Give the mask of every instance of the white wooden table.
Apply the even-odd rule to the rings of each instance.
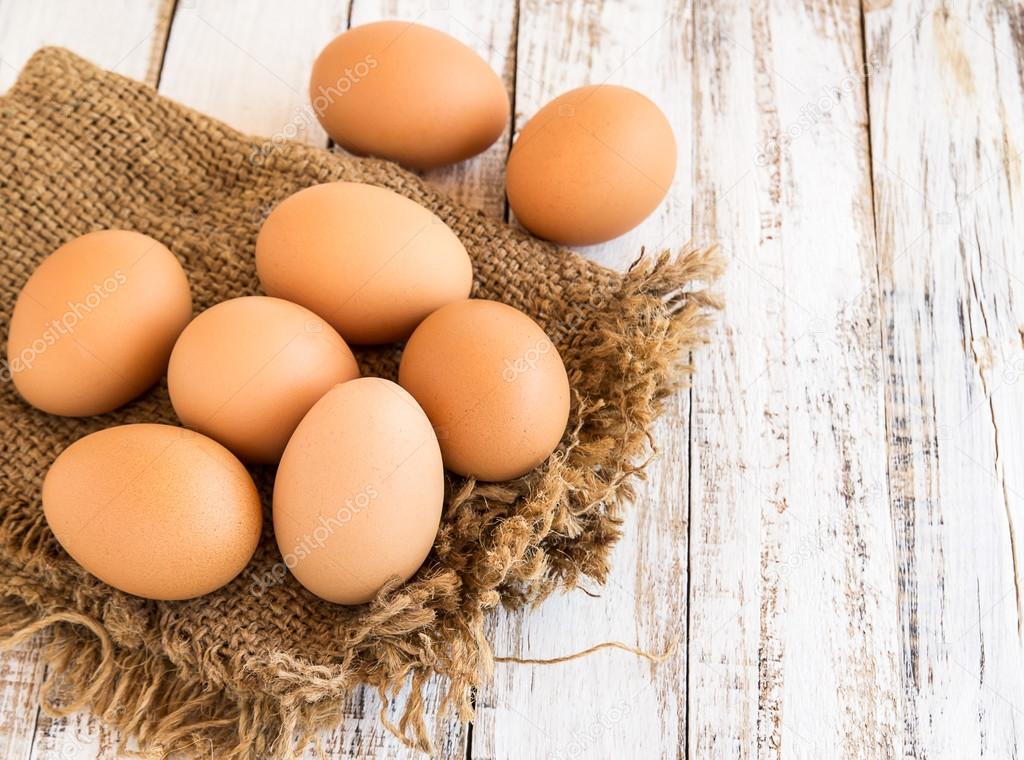
[[[619,268],[639,251],[719,238],[732,263],[721,289],[728,303],[712,345],[699,353],[693,390],[676,396],[656,432],[661,451],[615,555],[615,571],[606,587],[551,600],[536,612],[497,615],[489,631],[497,654],[554,657],[610,638],[661,651],[678,637],[681,645],[660,667],[614,650],[555,667],[499,665],[495,680],[479,693],[474,724],[440,723],[439,756],[447,758],[1008,758],[1020,755],[1024,733],[1024,601],[1018,564],[1024,545],[1024,94],[1024,10],[1006,1],[819,0],[579,1],[332,0],[250,3],[236,0],[0,0],[0,90],[7,88],[30,53],[42,44],[60,44],[247,131],[327,144],[307,109],[306,84],[312,60],[325,42],[348,26],[393,16],[440,27],[477,49],[503,76],[514,99],[516,129],[551,97],[580,84],[612,81],[640,89],[659,103],[675,126],[680,156],[676,184],[663,207],[632,234],[584,253]],[[43,669],[35,643],[0,659],[0,756],[16,759],[113,758],[115,736],[86,716],[54,721],[36,710]],[[429,174],[427,179],[492,215],[504,216],[503,165],[511,134],[464,166]],[[376,696],[360,692],[326,746],[334,758],[414,756],[378,725]]]

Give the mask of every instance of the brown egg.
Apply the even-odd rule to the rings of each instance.
[[[192,303],[187,278],[176,258],[164,245],[141,233],[119,230],[91,232],[60,247],[40,264],[19,294],[11,318],[7,350],[7,367],[17,389],[29,403],[46,412],[71,416],[85,416],[109,412],[134,398],[153,385],[164,373],[174,341],[191,317]]]
[[[358,183],[338,182],[311,186],[287,198],[275,207],[260,230],[256,246],[256,266],[263,288],[268,294],[301,304],[326,319],[350,344],[379,344],[405,339],[423,318],[446,303],[467,298],[472,284],[472,268],[467,252],[453,232],[429,210],[389,190]]]
[[[283,455],[275,481],[273,511],[275,536],[286,565],[304,587],[325,600],[343,604],[358,604],[370,601],[391,576],[406,580],[414,574],[428,554],[438,530],[444,494],[444,474],[437,440],[428,420],[411,396],[392,382],[377,378],[361,378],[335,387],[318,401],[298,426]]]
[[[43,481],[42,498],[44,515],[57,540],[83,568],[101,580],[125,592],[150,599],[175,600],[194,598],[227,584],[243,570],[257,547],[263,519],[258,491],[244,466],[226,449],[209,438],[183,428],[158,424],[133,424],[105,429],[77,440],[57,457]]]
[[[599,85],[579,88],[559,96],[543,107],[523,128],[512,149],[507,166],[506,184],[509,203],[520,223],[537,236],[564,244],[581,245],[600,243],[623,234],[643,221],[661,202],[669,190],[676,167],[676,145],[671,126],[659,108],[642,94],[622,86]]]
[[[567,423],[570,405],[570,391],[566,371],[558,352],[539,325],[517,309],[495,301],[473,299],[451,304],[435,312],[418,327],[405,347],[400,366],[399,382],[420,404],[436,429],[446,467],[456,473],[488,481],[501,481],[521,476],[547,459],[559,443]]]
[[[172,403],[181,423],[217,440],[246,462],[277,463],[292,432],[316,401],[335,385],[360,376],[356,360],[344,340],[318,316],[297,304],[275,298],[255,296],[232,299],[218,304],[198,315],[183,331],[172,352],[168,372],[168,385]]]
[[[310,100],[321,124],[334,141],[351,152],[391,159],[415,169],[428,169],[461,161],[483,151],[503,133],[510,111],[508,96],[501,78],[471,48],[439,30],[403,21],[383,21],[359,26],[337,36],[321,53],[314,64],[310,84]]]

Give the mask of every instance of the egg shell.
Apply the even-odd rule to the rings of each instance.
[[[101,580],[125,592],[150,599],[173,600],[193,598],[220,588],[238,575],[252,557],[260,536],[263,515],[257,490],[245,467],[226,449],[209,438],[183,428],[159,424],[134,424],[104,429],[77,440],[56,458],[45,478],[42,491],[43,510],[47,523],[62,546],[83,568]]]
[[[192,303],[187,277],[173,254],[158,241],[134,231],[104,230],[87,234],[63,245],[40,263],[19,294],[11,317],[7,350],[8,368],[16,388],[29,404],[49,413],[71,416],[85,416],[106,413],[128,402],[155,384],[165,371],[174,342],[191,317]]]
[[[411,396],[392,382],[378,378],[361,378],[335,387],[316,403],[297,428],[281,460],[274,487],[273,513],[275,536],[286,565],[304,587],[325,600],[343,604],[358,604],[370,601],[389,578],[396,576],[404,581],[413,575],[428,555],[439,527],[444,494],[444,474],[438,442],[428,420]]]
[[[459,474],[487,481],[502,481],[521,476],[546,460],[558,445],[566,427],[570,406],[570,389],[566,371],[558,351],[538,324],[525,314],[509,305],[487,300],[473,299],[447,305],[430,316],[418,327],[406,345],[400,364],[399,382],[417,400],[436,429],[446,467]]]
[[[296,304],[276,298],[251,295],[222,302],[199,314],[183,331],[172,352],[168,370],[168,386],[172,403],[181,423],[219,441],[244,461],[256,463],[277,463],[292,432],[314,403],[335,385],[360,376],[356,359],[343,339],[317,315]]]
[[[352,28],[329,43],[314,63],[310,83],[310,100],[323,128],[337,144],[354,153],[391,159],[415,169],[429,169],[461,161],[483,151],[502,134],[509,119],[510,103],[503,82],[487,63],[470,48],[449,35],[429,27],[402,21],[381,21]]]
[[[634,228],[655,210],[669,190],[676,169],[676,143],[670,123],[660,109],[645,96],[627,87],[599,84],[572,90],[552,100],[527,122],[511,150],[507,166],[506,185],[509,204],[519,222],[537,236],[564,244],[585,245],[605,242]]]
[[[326,320],[351,344],[381,344],[405,339],[422,319],[445,304],[468,297],[472,284],[472,267],[468,254],[458,238],[439,218],[424,207],[389,190],[359,183],[339,182],[311,186],[285,199],[272,210],[260,231],[256,245],[256,267],[265,293],[301,304]]]

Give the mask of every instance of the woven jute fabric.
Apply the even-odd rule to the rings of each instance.
[[[23,403],[6,373],[0,388],[3,489],[0,493],[0,636],[8,648],[45,629],[49,676],[42,695],[45,709],[59,714],[85,706],[146,748],[215,757],[288,758],[322,730],[339,724],[346,698],[360,683],[379,689],[387,704],[408,684],[395,722],[385,724],[412,746],[430,748],[423,687],[436,673],[446,695],[441,708],[472,718],[471,690],[491,673],[494,658],[482,628],[489,610],[535,603],[556,590],[573,588],[583,576],[602,582],[633,486],[652,450],[649,430],[666,397],[685,382],[691,350],[701,342],[716,301],[700,286],[718,276],[718,261],[710,249],[640,258],[627,273],[612,272],[454,202],[390,162],[353,158],[298,144],[257,139],[161,97],[150,87],[99,69],[60,48],[37,52],[0,104],[0,331],[4,337],[16,295],[40,260],[70,239],[99,228],[135,229],[167,244],[188,272],[197,312],[227,298],[259,293],[253,253],[259,225],[276,202],[311,184],[344,179],[388,188],[431,209],[454,230],[473,258],[475,296],[501,300],[531,314],[551,336],[565,362],[573,391],[571,423],[550,461],[516,481],[486,484],[449,476],[440,532],[427,562],[410,582],[385,588],[371,604],[349,608],[326,603],[303,589],[282,567],[269,516],[273,468],[253,469],[267,512],[261,546],[243,574],[219,591],[185,602],[152,602],[120,593],[87,574],[63,551],[44,522],[40,501],[41,482],[54,457],[72,441],[107,426],[142,421],[176,424],[164,383],[116,412],[82,420],[49,416]],[[395,378],[399,346],[357,352],[363,373]]]

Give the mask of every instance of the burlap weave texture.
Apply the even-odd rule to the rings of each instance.
[[[259,225],[276,202],[308,185],[338,179],[387,187],[429,208],[455,231],[474,260],[474,296],[498,299],[526,311],[546,329],[565,360],[574,394],[570,426],[555,456],[527,476],[508,483],[480,484],[449,476],[442,526],[432,554],[413,580],[358,608],[323,603],[282,572],[269,518],[256,556],[240,577],[214,594],[186,602],[156,603],[125,595],[89,576],[63,552],[44,522],[39,497],[41,480],[54,457],[72,441],[105,426],[142,421],[176,424],[164,384],[112,414],[86,419],[58,418],[32,409],[19,398],[7,376],[0,385],[3,491],[0,497],[0,634],[10,645],[46,627],[52,676],[43,697],[55,712],[85,705],[144,745],[219,757],[282,757],[340,719],[340,706],[354,686],[367,683],[390,695],[411,679],[413,691],[395,730],[409,742],[426,749],[430,740],[422,699],[423,682],[435,672],[450,686],[448,704],[467,720],[471,715],[470,690],[489,674],[493,656],[483,634],[484,617],[495,607],[536,602],[554,590],[574,587],[583,574],[601,582],[636,478],[650,452],[649,431],[664,399],[686,380],[690,351],[702,341],[715,299],[690,285],[715,279],[719,260],[708,250],[643,258],[626,274],[612,272],[457,204],[390,162],[344,156],[290,142],[273,146],[163,98],[147,86],[98,69],[63,49],[38,51],[0,103],[0,330],[4,338],[16,294],[42,258],[73,237],[101,228],[135,229],[168,244],[189,275],[197,312],[227,298],[260,292],[252,256]],[[363,372],[394,379],[400,348],[357,351]],[[272,467],[252,470],[269,514]]]

